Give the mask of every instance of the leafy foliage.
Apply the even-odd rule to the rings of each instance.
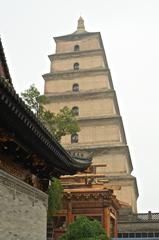
[[[51,186],[49,187],[48,192],[49,197],[48,200],[48,216],[51,216],[55,214],[57,210],[60,210],[62,206],[62,200],[63,188],[61,184],[60,180],[54,177],[55,178],[52,178]]]
[[[31,85],[29,89],[25,90],[21,95],[25,102],[28,106],[36,115],[43,123],[47,128],[54,136],[58,141],[60,141],[62,136],[64,136],[68,134],[74,134],[78,132],[80,130],[76,119],[72,111],[67,107],[62,108],[58,114],[56,114],[45,109],[45,106],[48,102],[48,98],[44,95],[40,95],[40,93],[36,87],[34,86],[36,85]]]
[[[68,134],[74,134],[80,131],[79,127],[77,123],[77,121],[72,111],[67,107],[65,107],[60,110],[60,111],[55,117],[55,134],[57,139],[60,140],[62,135],[63,136],[64,136]]]
[[[84,216],[77,216],[77,218],[75,222],[69,225],[67,232],[59,239],[62,240],[76,240],[78,235],[78,240],[107,240],[108,238],[103,227],[102,226],[99,221],[95,220],[91,220],[88,218]]]
[[[40,95],[40,93],[37,88],[36,88],[34,84],[30,86],[30,88],[21,93],[21,95],[25,102],[31,110],[35,113],[37,117],[41,118],[41,116],[44,110],[44,106],[42,106],[48,102],[46,96],[44,95]]]

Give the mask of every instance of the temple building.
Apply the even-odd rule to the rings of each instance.
[[[64,188],[63,199],[63,205],[62,209],[55,214],[52,219],[52,229],[50,225],[51,221],[49,222],[48,227],[48,240],[54,239],[58,240],[61,235],[67,230],[67,226],[75,220],[77,216],[81,215],[93,220],[94,219],[99,221],[102,225],[106,232],[108,237],[118,237],[118,223],[117,225],[118,217],[118,211],[120,207],[119,201],[118,201],[113,193],[113,189],[107,188],[107,185],[104,183],[95,183],[96,179],[103,177],[103,174],[96,173],[97,165],[92,164],[85,172],[77,174],[73,176],[67,175],[61,177],[61,181]],[[54,231],[51,230],[54,229]]]
[[[105,182],[108,186],[114,187],[114,194],[120,202],[121,205],[126,208],[131,208],[133,213],[137,213],[137,207],[138,189],[136,179],[131,173],[133,169],[129,148],[127,144],[124,128],[118,105],[116,94],[114,88],[101,36],[100,32],[87,32],[84,25],[84,21],[81,16],[78,21],[77,30],[73,33],[68,35],[56,37],[54,39],[56,43],[56,53],[48,56],[51,62],[50,72],[43,75],[45,82],[45,95],[49,98],[49,103],[47,107],[50,111],[58,112],[62,107],[67,106],[72,109],[78,120],[80,127],[80,132],[71,136],[67,136],[62,139],[62,145],[68,150],[73,153],[78,152],[92,155],[93,159],[93,164],[97,165],[97,174],[104,174],[101,178],[93,180],[97,183]]]
[[[0,214],[0,239],[14,240],[23,239],[46,240],[47,218],[47,211],[48,197],[46,193],[49,182],[53,176],[58,177],[62,175],[74,174],[87,168],[91,163],[90,159],[75,159],[57,142],[51,134],[36,117],[14,90],[1,41],[0,39]]]

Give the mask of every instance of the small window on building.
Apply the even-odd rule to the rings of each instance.
[[[78,143],[78,134],[72,134],[71,137],[71,143]]]
[[[78,92],[79,90],[79,86],[76,82],[74,85],[73,83],[72,91],[74,92]]]
[[[155,237],[159,237],[159,232],[155,232]]]
[[[123,233],[123,238],[128,238],[128,233]]]
[[[147,238],[147,233],[145,232],[143,233],[141,233],[142,238]]]
[[[141,238],[142,237],[141,233],[136,233],[136,238]]]
[[[74,66],[74,70],[79,70],[79,63],[75,63]]]
[[[80,115],[79,114],[79,108],[76,106],[75,105],[72,109],[73,114],[76,116]]]
[[[74,47],[74,51],[79,51],[80,49],[79,45],[75,45]]]
[[[129,233],[129,238],[134,238],[135,236],[135,234],[133,233]]]
[[[153,238],[154,236],[153,232],[149,232],[148,234],[148,238]]]
[[[118,238],[122,238],[122,233],[118,233]]]

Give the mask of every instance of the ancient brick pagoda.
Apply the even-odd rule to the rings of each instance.
[[[45,94],[49,100],[48,109],[57,113],[62,107],[67,106],[73,110],[77,118],[81,129],[79,133],[71,136],[67,136],[62,139],[62,145],[72,153],[76,152],[92,154],[93,158],[93,164],[104,164],[108,167],[102,166],[97,167],[97,173],[106,175],[100,178],[101,182],[107,180],[107,185],[116,187],[120,186],[120,190],[116,188],[114,193],[123,205],[132,209],[133,213],[137,213],[137,207],[138,189],[135,177],[131,175],[133,168],[128,146],[127,143],[123,124],[118,105],[117,99],[105,53],[100,32],[86,32],[84,24],[84,20],[80,17],[76,31],[71,34],[54,38],[56,45],[56,53],[48,56],[51,62],[50,72],[44,75],[45,85]]]

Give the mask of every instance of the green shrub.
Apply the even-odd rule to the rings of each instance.
[[[88,218],[84,216],[77,216],[77,217],[74,223],[70,224],[67,231],[60,239],[61,240],[99,240],[106,240],[108,239],[105,231],[100,222],[96,220],[91,220]]]

